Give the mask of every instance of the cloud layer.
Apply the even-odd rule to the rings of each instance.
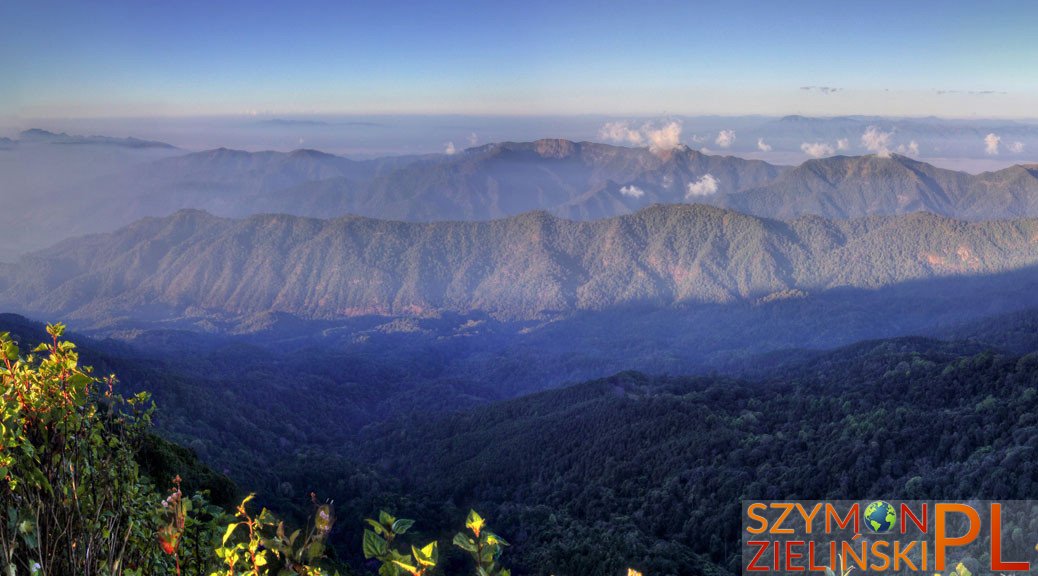
[[[831,156],[833,155],[835,151],[833,147],[827,143],[823,142],[813,142],[811,143],[805,142],[801,144],[801,150],[808,155],[814,158],[819,158]]]
[[[638,126],[629,121],[607,122],[599,131],[599,138],[607,141],[636,146],[648,146],[654,153],[673,149],[681,144],[682,123],[678,120],[671,120],[667,121],[656,121],[646,122]]]
[[[903,144],[899,144],[896,151],[900,154],[910,156],[919,156],[919,145],[915,140],[911,140],[907,145]]]
[[[721,148],[729,148],[733,144],[736,139],[736,135],[734,130],[721,130],[714,142]]]
[[[773,147],[765,142],[763,137],[758,138],[757,145],[758,150],[765,152],[772,151]]]
[[[889,149],[893,132],[885,132],[874,126],[869,126],[861,137],[862,146],[881,157],[889,157],[890,153]]]
[[[804,86],[800,88],[803,91],[810,91],[819,92],[823,94],[830,94],[835,93],[841,90],[840,88],[827,86]]]
[[[688,183],[685,198],[690,199],[696,197],[708,196],[716,193],[718,189],[719,180],[707,173],[696,181]]]
[[[999,155],[999,147],[1001,140],[999,136],[993,133],[990,133],[984,137],[985,149],[985,153],[989,155]]]
[[[628,185],[620,188],[620,193],[624,196],[636,199],[641,198],[645,194],[644,190],[636,186],[632,185]]]

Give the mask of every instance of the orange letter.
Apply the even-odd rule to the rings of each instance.
[[[980,519],[976,510],[969,506],[962,504],[939,503],[935,504],[935,571],[945,571],[945,552],[947,547],[954,547],[963,546],[975,540],[980,531]],[[946,515],[953,512],[966,515],[970,521],[969,528],[966,534],[960,537],[948,537],[946,533],[947,528]]]
[[[835,517],[836,526],[840,529],[846,529],[853,518],[854,524],[854,533],[859,533],[859,506],[856,502],[849,509],[846,516],[841,519],[832,504],[826,504],[826,533],[832,533],[831,522]]]
[[[774,503],[771,507],[784,510],[776,520],[770,532],[772,534],[793,534],[795,529],[789,528],[780,528],[793,509],[793,505],[788,503]]]
[[[747,532],[754,534],[760,534],[767,530],[767,519],[757,514],[756,510],[762,509],[766,509],[766,505],[758,502],[751,504],[748,508],[747,513],[750,520],[758,521],[760,524],[760,528],[747,527]]]
[[[811,535],[812,529],[813,519],[817,514],[821,508],[821,504],[817,503],[814,505],[810,514],[805,509],[802,504],[798,503],[797,502],[796,507],[805,521],[806,533]]]

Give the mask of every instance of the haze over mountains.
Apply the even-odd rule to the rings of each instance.
[[[3,212],[0,258],[10,261],[22,254],[80,234],[111,231],[146,216],[165,216],[184,208],[202,209],[220,216],[241,217],[262,213],[282,213],[323,218],[347,215],[410,221],[489,220],[541,209],[568,219],[589,220],[633,213],[655,203],[708,203],[763,217],[789,219],[805,215],[846,218],[925,211],[967,220],[1038,217],[1038,168],[1030,164],[977,175],[941,169],[897,154],[822,158],[790,168],[736,157],[704,154],[681,144],[656,150],[563,140],[489,144],[452,154],[392,157],[360,161],[306,149],[289,152],[249,152],[221,149],[185,154],[167,145],[133,139],[70,136],[35,130],[26,132],[0,158],[11,171],[11,209]],[[51,162],[69,167],[54,177],[42,177]],[[91,168],[79,170],[69,154]]]

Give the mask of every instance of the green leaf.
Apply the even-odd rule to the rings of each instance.
[[[386,540],[377,534],[370,530],[364,530],[363,541],[362,547],[365,558],[369,559],[374,558],[381,558],[386,555],[388,546]]]
[[[222,545],[225,547],[232,534],[239,524],[240,523],[230,523],[227,527],[224,534],[222,538]]]
[[[461,533],[457,533],[454,537],[453,544],[458,547],[469,552],[476,552],[477,548],[476,543],[472,539]]]
[[[322,542],[317,541],[311,543],[307,550],[307,557],[309,561],[313,561],[320,558],[323,554],[324,550],[324,546]]]
[[[385,529],[378,521],[371,519],[365,519],[365,521],[373,527],[374,531],[378,534],[384,534]]]
[[[490,532],[485,532],[484,534],[485,542],[488,544],[498,546],[509,546],[509,543],[499,536],[494,533]]]
[[[392,525],[392,531],[397,534],[401,535],[405,533],[414,525],[415,521],[410,519],[397,519]]]
[[[379,518],[380,523],[387,528],[391,528],[396,520],[397,519],[384,511],[380,511]]]

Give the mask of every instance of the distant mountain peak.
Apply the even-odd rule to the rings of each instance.
[[[19,139],[30,140],[55,139],[56,138],[67,138],[69,137],[67,133],[57,133],[42,129],[36,128],[30,128],[19,133]]]
[[[177,147],[163,142],[144,140],[132,137],[121,138],[108,136],[92,135],[88,136],[76,135],[70,135],[63,132],[57,133],[37,128],[32,128],[20,132],[20,139],[29,142],[46,142],[58,144],[103,145],[116,146],[130,148],[161,148],[174,149]]]
[[[562,139],[542,139],[533,143],[535,151],[542,157],[555,158],[563,158],[571,155],[578,150],[579,145],[571,141]]]
[[[301,158],[319,158],[326,159],[341,158],[335,155],[314,149],[304,148],[302,149],[297,149],[292,151],[288,154],[290,157]]]

